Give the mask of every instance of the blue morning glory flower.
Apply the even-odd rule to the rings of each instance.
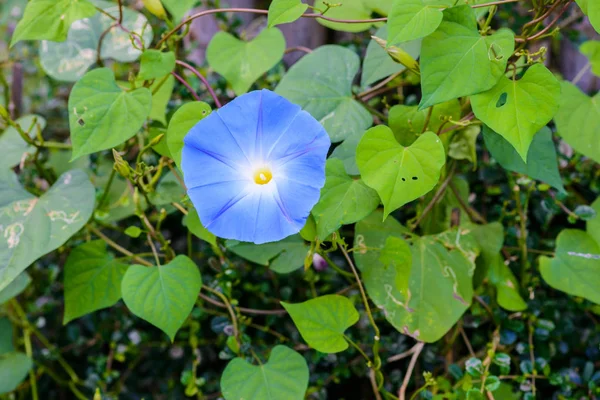
[[[261,90],[242,95],[202,120],[189,131],[185,138],[182,156],[182,168],[188,192],[203,225],[216,236],[259,244],[276,241],[296,233],[302,229],[311,210],[318,200],[325,178],[325,162],[330,143],[329,137],[321,124],[308,113],[284,98],[268,90]]]

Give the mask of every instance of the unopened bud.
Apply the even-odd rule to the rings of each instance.
[[[149,144],[149,145],[153,147],[154,146],[158,145],[164,137],[166,135],[163,133],[164,134],[160,134],[152,139]]]
[[[1,117],[6,120],[10,119],[9,118],[9,114],[5,107],[1,105],[0,106],[0,117]]]
[[[130,167],[129,165],[115,149],[113,149],[113,156],[115,161],[114,165],[114,169],[122,176],[127,179],[130,175]]]
[[[385,40],[375,36],[372,36],[372,39],[376,41],[388,54],[394,61],[403,65],[408,69],[416,73],[419,73],[419,65],[417,61],[409,54],[401,48],[396,46],[388,46],[387,40]]]
[[[142,0],[143,3],[146,9],[154,15],[159,18],[163,20],[165,20],[167,16],[166,17],[166,12],[160,0]]]
[[[319,254],[314,252],[313,257],[313,266],[316,271],[321,272],[327,269],[328,265],[326,260]]]

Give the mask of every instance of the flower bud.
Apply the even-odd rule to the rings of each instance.
[[[146,9],[154,15],[159,18],[163,20],[165,20],[167,16],[164,8],[160,0],[142,0],[143,3]]]
[[[125,178],[128,178],[130,175],[130,166],[115,149],[113,149],[113,155],[115,162],[114,167],[115,169],[119,174]]]
[[[387,42],[388,41],[372,35],[372,39],[376,41],[388,54],[394,61],[403,65],[408,69],[416,73],[419,73],[419,65],[417,61],[409,54],[401,48],[396,46],[388,46]]]
[[[328,265],[326,260],[319,254],[314,252],[313,257],[313,266],[316,271],[321,272],[327,269]]]

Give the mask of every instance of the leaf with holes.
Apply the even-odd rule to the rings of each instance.
[[[112,148],[124,142],[136,134],[147,118],[152,108],[152,95],[149,89],[142,87],[126,93],[116,84],[113,73],[109,68],[100,68],[89,72],[75,84],[71,92],[68,103],[69,115],[69,123],[73,145],[73,152],[72,161],[84,155]]]
[[[39,198],[32,195],[21,187],[12,171],[0,171],[0,224],[3,228],[3,234],[0,238],[0,291],[7,287],[21,273],[37,259],[61,246],[84,226],[92,214],[95,202],[95,191],[86,174],[78,169],[62,174],[50,189]]]
[[[563,230],[558,236],[556,243],[555,257],[551,258],[544,256],[539,257],[539,265],[541,274],[544,280],[552,287],[573,296],[583,297],[595,303],[600,305],[600,292],[598,288],[600,284],[600,246],[589,233],[589,226],[588,233],[579,230],[569,229]]]
[[[290,68],[276,88],[276,92],[301,107],[322,123],[329,135],[332,142],[338,142],[353,135],[362,133],[372,125],[373,119],[370,113],[359,103],[353,99],[352,84],[360,65],[359,57],[352,51],[344,47],[332,45],[326,45],[319,48],[302,58]]]
[[[556,125],[558,134],[572,147],[577,151],[597,162],[600,162],[600,143],[597,139],[598,126],[600,126],[600,92],[591,98],[574,85],[566,81],[561,84],[562,91],[560,99],[560,107],[554,118]]]
[[[176,334],[191,312],[202,286],[202,279],[198,268],[192,260],[185,256],[179,255],[168,264],[150,267],[139,265],[133,265],[128,268],[122,281],[121,288],[124,302],[132,313],[162,330],[174,341]]]
[[[215,35],[210,42],[206,54],[208,63],[214,70],[227,79],[238,96],[247,92],[255,81],[278,63],[283,57],[286,45],[284,36],[278,28],[270,28],[264,30],[250,42],[244,42],[225,32],[220,32]]]
[[[545,127],[534,136],[528,151],[527,160],[526,164],[510,143],[500,135],[496,133],[486,126],[483,127],[483,136],[486,146],[492,155],[504,169],[520,173],[549,184],[562,192],[565,192],[558,166],[556,150],[552,137],[552,133],[549,128]]]
[[[0,169],[4,169],[11,168],[19,164],[25,158],[25,153],[35,154],[35,147],[25,142],[15,127],[9,126],[0,135],[0,147],[3,151],[3,156],[0,160]],[[41,116],[33,114],[24,116],[19,118],[15,121],[31,138],[35,139],[39,130],[40,134],[46,126],[46,120]]]
[[[436,31],[423,40],[421,54],[421,75],[422,97],[419,107],[421,109],[450,100],[486,91],[494,86],[504,74],[508,60],[514,49],[514,35],[509,29],[501,29],[489,36],[481,36],[478,31],[476,18],[470,6],[464,5],[444,10],[444,19]]]
[[[11,352],[10,353],[0,354],[0,394],[5,394],[14,391],[27,375],[29,371],[33,366],[33,362],[26,354]]]
[[[475,116],[496,132],[505,138],[516,150],[523,161],[527,162],[527,154],[534,135],[552,119],[558,110],[561,92],[560,84],[551,72],[542,64],[535,64],[527,70],[522,78],[518,80],[510,79],[503,76],[493,88],[486,92],[471,97],[472,108]]]
[[[125,63],[132,62],[138,59],[142,53],[131,41],[129,33],[122,29],[116,28],[111,29],[104,35],[101,50],[98,54],[98,45],[102,34],[113,25],[114,20],[103,13],[98,13],[88,18],[84,18],[73,23],[64,42],[42,41],[40,48],[40,63],[43,70],[55,80],[74,82],[80,79],[90,67],[97,62],[98,57],[103,60],[111,59]],[[153,41],[153,33],[145,16],[127,7],[123,7],[123,27],[137,36],[147,45]],[[113,2],[94,0],[96,5],[115,18],[119,18],[119,6]]]
[[[257,245],[253,243],[241,242],[234,240],[227,240],[224,245],[230,250],[241,257],[261,265],[267,266],[275,272],[284,274],[289,273],[303,266],[304,260],[310,249],[299,235],[294,235],[277,242],[268,243]]]
[[[181,163],[181,155],[183,147],[183,141],[188,132],[201,120],[210,114],[211,108],[206,102],[190,102],[183,105],[174,113],[169,122],[166,139],[168,147],[173,159],[179,167]]]
[[[350,300],[344,296],[336,295],[325,295],[300,303],[294,304],[281,302],[282,306],[286,309],[303,338],[310,346],[323,353],[335,353],[343,351],[348,348],[348,343],[345,338],[345,330],[359,321],[359,315],[356,309]]]
[[[40,40],[45,39],[60,42],[66,39],[69,28],[73,22],[94,15],[97,11],[92,3],[87,0],[31,0],[27,5],[22,18],[16,26],[10,42],[11,47],[15,45],[18,41],[27,40]]]
[[[236,358],[227,365],[221,377],[221,389],[226,400],[254,399],[269,400],[303,400],[308,387],[309,375],[309,370],[304,357],[295,351],[283,345],[273,347],[268,361],[257,366],[251,364],[242,358]]]
[[[441,169],[445,163],[445,152],[441,141],[433,132],[427,132],[422,135],[409,147],[402,146],[395,140],[392,130],[386,126],[378,126],[367,131],[359,143],[357,151],[357,162],[362,178],[366,185],[376,189],[384,205],[384,216],[385,216],[407,203],[418,198],[432,190],[439,181]]]
[[[317,233],[320,240],[324,240],[332,233],[343,225],[354,223],[364,218],[377,208],[380,201],[376,191],[365,185],[362,180],[349,177],[345,171],[343,161],[336,159],[330,159],[326,165],[326,180],[325,185],[321,190],[321,195],[319,201],[314,207],[312,211],[317,227]]]
[[[394,0],[388,19],[387,24],[389,31],[388,40],[388,46],[395,45],[409,41],[426,37],[435,31],[443,20],[443,13],[438,2],[426,2],[423,0]]]
[[[65,306],[63,322],[65,325],[72,320],[100,309],[112,306],[121,298],[121,282],[128,265],[118,261],[107,252],[106,243],[100,239],[80,245],[72,250],[64,266],[64,294]]]
[[[270,5],[268,11],[268,27],[270,28],[276,25],[290,23],[295,21],[301,17],[304,12],[308,9],[308,5],[301,2],[301,0],[273,0]]]

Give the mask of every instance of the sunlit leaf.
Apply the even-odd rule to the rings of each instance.
[[[140,64],[140,70],[138,75],[138,79],[150,80],[160,78],[173,71],[175,67],[175,52],[163,52],[153,49],[149,49],[142,53]]]
[[[330,4],[337,4],[337,6],[329,8],[326,13],[326,16],[334,19],[357,20],[370,19],[372,10],[369,3],[374,0],[341,0],[336,3],[328,2]],[[370,23],[345,23],[333,22],[322,19],[316,19],[319,23],[329,28],[340,31],[351,32],[361,32],[370,28],[372,24]],[[324,11],[328,8],[325,0],[316,0],[314,6],[316,10]]]
[[[423,0],[394,0],[388,19],[387,25],[389,30],[388,41],[388,45],[396,45],[405,42],[422,38],[428,36],[436,30],[442,21],[443,15],[440,5],[435,2],[426,2]]]
[[[252,243],[240,242],[233,240],[227,240],[225,246],[234,253],[248,260],[268,267],[274,271],[282,274],[289,273],[303,266],[304,260],[309,250],[309,246],[307,246],[299,235],[294,235],[278,242],[267,243],[258,245]]]
[[[202,119],[210,114],[211,110],[210,106],[206,103],[202,102],[190,102],[180,106],[170,119],[167,132],[166,141],[173,159],[179,167],[181,164],[181,155],[183,147],[183,142],[184,138],[193,126],[197,124]]]
[[[300,18],[303,13],[308,9],[308,5],[301,2],[301,0],[273,0],[269,6],[268,15],[268,28],[272,27],[276,25],[290,23],[295,21]]]
[[[217,244],[215,235],[208,231],[202,224],[195,209],[190,209],[186,215],[183,220],[183,224],[197,237],[205,241],[214,246],[218,245]]]

